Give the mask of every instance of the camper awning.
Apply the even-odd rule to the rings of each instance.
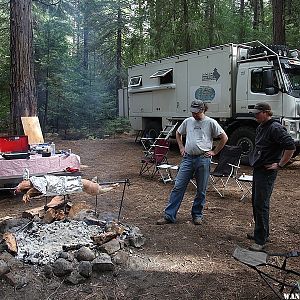
[[[173,70],[171,67],[170,69],[168,69],[160,70],[151,75],[150,78],[164,77],[165,76]]]

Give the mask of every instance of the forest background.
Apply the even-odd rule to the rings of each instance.
[[[128,120],[118,117],[118,107],[117,90],[127,85],[127,66],[181,53],[227,43],[241,43],[255,40],[259,40],[266,44],[286,44],[290,49],[299,48],[300,36],[300,10],[299,1],[293,0],[149,0],[36,0],[0,0],[0,133],[18,132],[18,114],[29,115],[36,113],[39,117],[43,132],[52,132],[79,138],[88,137],[98,137],[129,128]],[[26,94],[27,100],[21,94],[23,82],[28,81],[31,91]],[[25,56],[29,58],[25,62],[32,66],[24,73],[23,65]]]

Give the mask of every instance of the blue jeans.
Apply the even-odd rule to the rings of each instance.
[[[203,156],[194,156],[185,154],[181,162],[178,173],[175,180],[175,185],[170,195],[169,201],[167,206],[165,210],[165,218],[171,221],[171,222],[175,222],[177,213],[179,209],[185,193],[188,183],[194,176],[196,181],[197,187],[197,192],[193,203],[192,210],[191,214],[193,219],[203,217],[203,210],[206,200],[206,191],[208,183],[210,170],[210,165],[211,159]]]
[[[269,237],[269,217],[270,199],[273,189],[274,185],[277,175],[277,170],[268,170],[263,167],[258,168],[254,168],[253,173],[252,199],[253,215],[255,223],[254,234],[254,238],[256,243],[260,245],[264,245]]]

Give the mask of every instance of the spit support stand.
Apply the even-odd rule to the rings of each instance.
[[[130,181],[127,177],[127,179],[114,181],[102,182],[98,182],[99,185],[110,185],[118,183],[119,184],[124,184],[122,194],[122,196],[121,200],[118,214],[118,218],[117,220],[119,223],[120,219],[121,213],[123,205],[124,198],[126,186],[128,186],[130,185]],[[96,195],[95,210],[95,215],[97,214],[98,196],[99,195]]]

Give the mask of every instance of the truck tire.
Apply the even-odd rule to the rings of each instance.
[[[155,139],[156,138],[159,136],[161,129],[162,131],[161,125],[157,122],[149,122],[151,123],[147,124],[144,134],[144,137]]]
[[[248,127],[242,127],[238,128],[230,135],[228,144],[241,146],[243,150],[243,152],[241,160],[241,164],[248,165],[249,165],[249,154],[253,151],[255,144],[255,128],[246,126]]]

